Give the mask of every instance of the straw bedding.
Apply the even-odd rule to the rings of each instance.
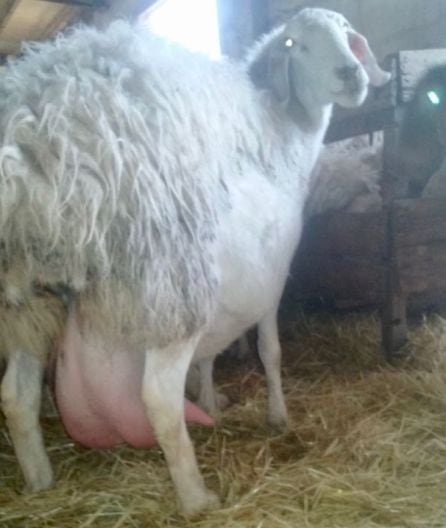
[[[23,483],[3,422],[0,421],[0,526],[5,527],[47,528],[98,527],[252,527],[261,528],[446,527],[446,318],[431,316],[415,326],[406,349],[408,357],[391,367],[378,355],[379,321],[375,315],[334,316],[318,314],[286,321],[282,326],[284,349],[284,382],[291,422],[289,434],[278,436],[270,435],[264,424],[266,393],[263,375],[255,356],[243,361],[220,361],[216,374],[218,385],[235,403],[222,414],[221,424],[214,429],[191,428],[199,462],[208,485],[222,497],[222,508],[187,520],[176,512],[174,492],[159,450],[136,450],[124,447],[102,451],[82,449],[68,440],[56,417],[42,420],[46,441],[59,485],[48,492],[25,496],[17,493]]]

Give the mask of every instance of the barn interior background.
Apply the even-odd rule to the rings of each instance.
[[[433,263],[438,281],[417,292],[422,297],[415,318],[403,332],[406,340],[401,360],[391,367],[381,355],[382,331],[378,309],[385,305],[386,269],[381,259],[396,256],[377,253],[378,268],[370,261],[370,249],[374,242],[385,246],[388,212],[370,211],[352,217],[350,212],[331,212],[314,220],[302,250],[312,257],[306,266],[319,275],[317,286],[334,298],[336,308],[347,308],[347,312],[305,311],[296,303],[307,295],[295,295],[311,282],[308,276],[299,283],[301,264],[296,264],[287,294],[293,307],[282,320],[285,389],[291,417],[290,433],[271,437],[262,424],[265,402],[264,380],[255,355],[221,360],[216,372],[217,381],[234,404],[223,412],[220,425],[211,431],[193,430],[200,464],[210,485],[223,497],[223,508],[189,521],[177,515],[165,468],[158,451],[140,452],[125,447],[107,451],[90,451],[77,447],[66,437],[56,417],[43,416],[46,443],[57,472],[57,489],[23,498],[18,492],[22,481],[4,425],[0,421],[0,523],[4,526],[50,527],[99,526],[223,526],[388,527],[392,526],[443,527],[446,523],[446,463],[446,374],[445,351],[446,323],[440,310],[423,316],[423,310],[442,295],[443,261],[428,252],[432,241],[441,253],[446,226],[442,202],[411,217],[437,226],[435,234],[426,234],[405,252],[416,255],[415,246],[427,248],[429,262],[422,260],[414,281],[426,283],[433,273],[427,264]],[[379,60],[402,51],[446,48],[446,3],[442,0],[218,0],[221,52],[239,59],[256,37],[303,6],[320,6],[340,11],[367,37]],[[22,40],[50,38],[71,23],[83,22],[102,25],[119,16],[137,18],[157,2],[146,0],[0,0],[0,55],[3,60],[19,51]],[[390,320],[399,319],[406,306],[398,306],[402,285],[396,284],[397,295],[389,299]],[[338,234],[353,224],[351,238]],[[339,265],[352,246],[345,270]],[[359,241],[367,257],[357,255]],[[368,123],[364,132],[379,128]],[[356,155],[344,149],[343,158]],[[372,105],[371,122],[377,116]],[[321,292],[313,288],[312,298]],[[333,275],[334,261],[339,266]]]

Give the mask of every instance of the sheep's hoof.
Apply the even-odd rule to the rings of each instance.
[[[276,416],[272,417],[268,417],[267,423],[270,430],[271,434],[277,435],[286,433],[288,431],[289,427],[287,416],[281,417],[283,416]]]
[[[219,507],[220,503],[219,499],[216,494],[204,488],[198,492],[188,496],[187,500],[182,500],[181,510],[184,515],[189,517],[208,509],[214,509]]]
[[[40,477],[31,483],[27,483],[22,490],[22,494],[26,495],[32,493],[48,490],[54,486],[54,480],[52,474],[51,475],[47,475]]]
[[[218,421],[220,417],[220,412],[228,407],[230,403],[230,399],[224,394],[217,391],[216,390],[212,398],[208,398],[202,397],[197,401],[197,405],[201,408],[207,413],[216,421]]]
[[[220,411],[224,410],[230,405],[230,401],[229,397],[222,393],[218,392],[216,392],[216,399],[217,407]]]

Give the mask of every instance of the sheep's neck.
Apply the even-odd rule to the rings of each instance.
[[[277,163],[273,162],[270,166],[269,176],[275,178],[278,183],[293,195],[297,192],[300,197],[307,192],[308,180],[320,150],[331,117],[332,105],[327,105],[314,112],[311,119],[309,115],[291,114],[289,109],[274,112],[273,120],[275,133],[272,137],[276,138],[272,150],[279,157]],[[270,159],[270,152],[264,153],[266,160]]]
[[[310,96],[308,101],[304,100],[307,99],[303,93],[300,97],[293,95],[289,102],[288,109],[289,114],[292,119],[299,127],[303,132],[317,134],[322,133],[322,136],[324,136],[329,124],[332,112],[333,105],[331,104],[321,105],[314,102]]]

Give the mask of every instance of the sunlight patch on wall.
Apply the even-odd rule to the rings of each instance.
[[[219,36],[218,18],[216,0],[166,0],[158,6],[141,15],[141,21],[156,34],[178,43],[189,49],[206,54],[215,59],[221,56]]]

